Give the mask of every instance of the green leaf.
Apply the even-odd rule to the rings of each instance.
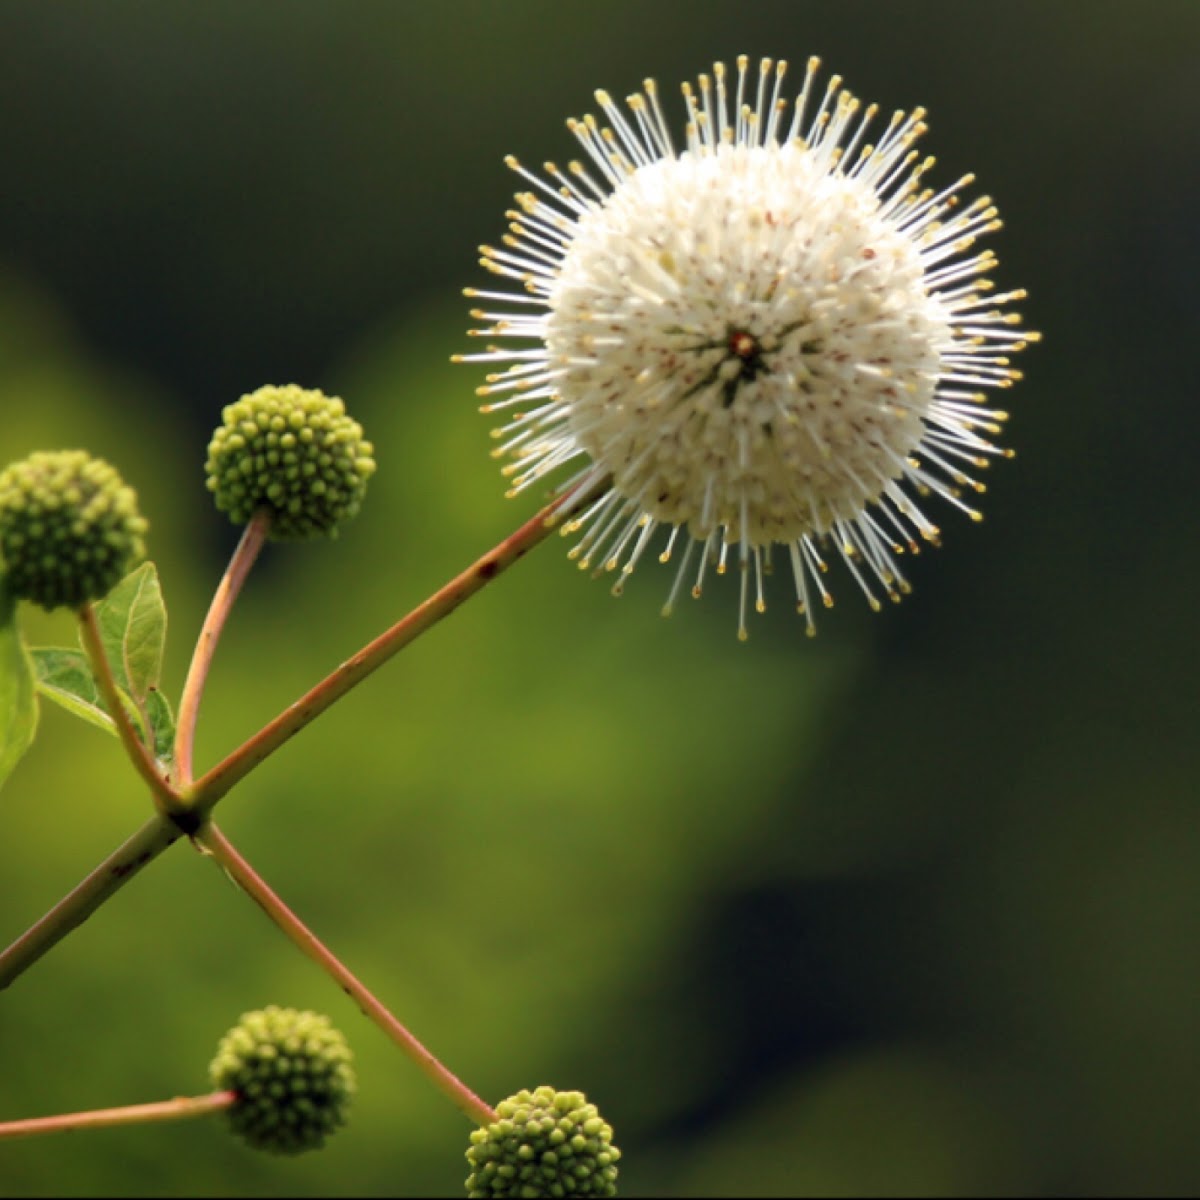
[[[169,703],[157,688],[165,643],[166,614],[154,565],[146,563],[125,578],[96,609],[97,622],[121,701],[141,740],[160,762],[171,761],[176,722]],[[37,647],[31,652],[38,691],[81,719],[116,736],[116,727],[94,677],[89,659],[84,651],[65,647]]]
[[[158,579],[158,570],[152,562],[146,562],[127,575],[96,607],[96,622],[118,689],[131,703],[133,720],[144,742],[158,759],[169,760],[175,735],[175,719],[168,704],[158,689],[167,641],[167,613]]]
[[[16,600],[0,582],[0,786],[33,741],[37,726],[38,712],[31,659],[16,626]]]
[[[76,716],[115,735],[115,724],[107,712],[94,679],[87,657],[82,651],[71,648],[37,647],[31,651],[38,691]]]
[[[147,692],[145,708],[153,739],[152,749],[156,759],[163,763],[171,763],[174,757],[175,718],[169,702],[156,687]]]
[[[166,613],[156,568],[152,562],[146,562],[124,578],[94,609],[102,639],[117,684],[132,696],[139,709],[144,707],[148,692],[159,684],[165,647]]]
[[[55,647],[36,647],[31,651],[37,688],[40,693],[83,720],[116,736],[116,727],[99,692],[87,656],[79,649]],[[119,687],[118,692],[129,717],[143,742],[149,746],[158,760],[168,762],[172,760],[175,722],[170,704],[156,687],[147,692],[143,707],[139,708],[125,689]]]

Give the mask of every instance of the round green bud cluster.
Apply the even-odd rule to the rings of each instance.
[[[612,1130],[580,1091],[558,1092],[545,1085],[532,1092],[523,1090],[496,1106],[497,1121],[473,1132],[467,1158],[472,1171],[466,1182],[468,1197],[615,1197],[620,1151],[611,1144]]]
[[[142,537],[148,525],[138,513],[136,495],[110,464],[81,450],[37,452],[0,471],[0,569],[12,594],[49,610],[60,607],[79,608],[106,595],[144,553]]]
[[[281,1154],[296,1154],[322,1146],[326,1137],[346,1122],[346,1112],[357,1085],[351,1062],[352,1054],[342,1034],[331,1026],[327,1017],[313,1012],[272,1006],[245,1014],[221,1041],[208,1073],[216,1089],[237,1091],[238,1099],[227,1111],[234,1132],[255,1148]]]
[[[364,441],[362,427],[346,414],[343,400],[291,385],[262,387],[223,409],[223,420],[209,443],[206,465],[206,485],[214,494],[216,505],[236,524],[246,524],[258,509],[266,509],[272,517],[270,536],[279,540],[299,540],[323,535],[336,536],[338,524],[358,514],[368,481],[376,469],[371,442]]]

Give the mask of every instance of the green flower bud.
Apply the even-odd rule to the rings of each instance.
[[[258,509],[266,509],[272,516],[270,536],[278,540],[299,540],[323,535],[336,536],[338,524],[358,514],[368,481],[376,469],[372,444],[364,440],[362,427],[347,415],[342,399],[293,385],[261,387],[223,409],[223,420],[209,443],[206,466],[206,485],[214,494],[216,505],[236,524],[246,524]]]
[[[0,471],[0,567],[13,594],[49,610],[60,607],[78,608],[107,594],[145,552],[142,537],[148,526],[138,513],[136,495],[109,463],[80,450],[37,452]]]
[[[497,1120],[471,1134],[467,1158],[472,1171],[466,1182],[468,1197],[615,1197],[620,1151],[611,1144],[612,1130],[580,1091],[560,1092],[543,1085],[531,1093],[525,1089],[496,1106]]]
[[[342,1034],[331,1026],[327,1017],[311,1012],[273,1006],[245,1014],[221,1041],[208,1071],[215,1088],[236,1090],[239,1099],[226,1111],[234,1132],[255,1148],[281,1154],[295,1154],[320,1147],[331,1133],[346,1122],[346,1111],[357,1086],[351,1052]]]

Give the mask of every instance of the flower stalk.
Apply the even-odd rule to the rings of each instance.
[[[175,742],[175,763],[179,785],[185,789],[192,781],[194,740],[200,703],[217,644],[231,609],[270,532],[271,516],[267,509],[258,509],[247,524],[214,595],[197,641],[180,700]]]
[[[578,490],[550,503],[491,550],[327,676],[198,780],[192,790],[198,813],[207,813],[231,788],[272,753],[403,648],[438,623],[551,534],[560,522],[571,517],[586,503],[589,494]]]
[[[148,764],[149,758],[126,720],[139,771],[171,798],[170,812],[155,817],[93,870],[84,880],[0,955],[0,990],[6,987],[87,918],[148,863],[186,833],[191,833],[224,795],[266,757],[399,650],[437,623],[545,538],[586,501],[583,495],[573,494],[548,505],[497,546],[350,659],[197,782],[176,795]],[[116,697],[110,668],[97,674]],[[248,571],[249,545],[235,553]],[[107,667],[102,645],[96,645],[99,661]],[[124,710],[105,692],[106,701],[119,712]],[[225,610],[236,593],[231,590]]]
[[[0,1140],[87,1129],[178,1120],[204,1116],[230,1108],[237,1100],[237,1093],[231,1089],[194,1097],[176,1097],[168,1100],[99,1110],[94,1110],[0,1123]]]
[[[169,817],[180,810],[179,796],[160,771],[150,751],[138,736],[131,723],[120,695],[102,639],[93,605],[87,602],[79,611],[81,638],[97,684],[127,755],[152,792],[156,806],[163,815]]]
[[[0,953],[0,990],[6,988],[68,934],[80,925],[121,887],[182,836],[182,830],[167,816],[156,814],[23,934]]]
[[[195,836],[195,841],[212,856],[302,953],[315,962],[402,1051],[417,1068],[475,1124],[486,1125],[496,1120],[495,1112],[452,1073],[404,1027],[374,995],[316,936],[282,900],[214,824],[208,821]]]

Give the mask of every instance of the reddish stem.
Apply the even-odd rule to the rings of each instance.
[[[552,533],[560,521],[573,515],[585,504],[593,489],[552,502],[481,558],[327,676],[197,781],[192,792],[199,813],[205,813],[250,771],[386,661],[442,619]]]
[[[299,949],[325,971],[358,1006],[404,1053],[417,1068],[473,1122],[479,1125],[488,1125],[498,1119],[496,1113],[452,1073],[402,1025],[359,979],[334,955],[264,881],[215,825],[209,821],[195,836],[195,841],[210,853],[234,880]]]
[[[138,736],[131,723],[120,695],[103,642],[94,608],[89,602],[79,610],[81,637],[97,684],[126,753],[139,773],[150,788],[159,811],[168,816],[180,809],[179,797],[160,770],[150,751]]]
[[[194,738],[201,698],[219,638],[232,607],[269,533],[271,518],[267,510],[258,510],[246,526],[214,595],[196,644],[180,700],[174,750],[177,774],[180,785],[186,788],[192,781]]]
[[[168,1100],[137,1105],[65,1114],[0,1123],[0,1140],[93,1128],[184,1119],[206,1115],[229,1108],[237,1101],[237,1093],[231,1089],[196,1097],[178,1097]]]
[[[143,867],[182,836],[182,831],[170,818],[157,814],[107,858],[39,920],[0,954],[0,990],[4,989],[70,932],[81,924],[117,890],[136,875]]]

